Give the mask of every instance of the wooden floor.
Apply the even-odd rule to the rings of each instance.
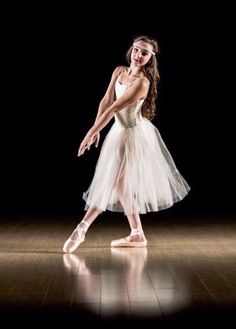
[[[159,215],[156,221],[146,216],[144,227],[148,243],[148,248],[110,248],[110,241],[127,235],[128,227],[124,215],[114,216],[109,212],[104,221],[100,219],[95,222],[88,232],[85,241],[74,254],[63,254],[62,249],[63,243],[77,223],[74,218],[9,218],[2,219],[0,226],[0,300],[1,318],[22,320],[27,324],[29,319],[61,321],[84,319],[107,322],[116,320],[125,323],[142,323],[148,321],[159,324],[184,323],[190,326],[190,321],[204,323],[208,320],[224,323],[233,319],[236,308],[236,220],[226,216],[208,216],[204,217],[188,216],[163,218]]]

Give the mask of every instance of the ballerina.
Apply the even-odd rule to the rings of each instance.
[[[118,212],[122,212],[127,216],[131,230],[128,236],[111,242],[111,247],[145,247],[147,242],[139,215],[168,208],[185,197],[191,189],[177,168],[158,130],[150,121],[156,116],[157,85],[160,80],[156,55],[159,49],[157,41],[148,36],[138,36],[134,41],[126,55],[129,65],[128,67],[122,66],[115,68],[106,92],[99,105],[98,111],[94,125],[89,130],[80,145],[78,155],[82,155],[94,144],[98,147],[100,136],[100,131],[114,118],[114,122],[103,143],[92,181],[87,191],[83,193],[83,198],[86,202],[85,207],[86,212],[84,217],[64,244],[63,251],[71,254],[85,239],[85,235],[89,227],[99,214],[107,210]]]

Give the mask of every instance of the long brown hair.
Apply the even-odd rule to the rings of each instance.
[[[157,91],[157,86],[160,79],[160,77],[158,69],[158,63],[156,57],[156,55],[152,55],[152,56],[148,62],[143,69],[150,83],[149,89],[147,97],[144,102],[142,108],[142,115],[148,119],[151,120],[156,116],[156,101],[158,92]],[[159,47],[158,42],[154,39],[148,36],[144,35],[142,35],[134,38],[133,42],[143,41],[150,44],[153,48],[154,53],[158,53],[159,51]],[[127,58],[129,65],[131,62],[131,53],[133,48],[133,44],[129,49],[126,55],[126,60]]]

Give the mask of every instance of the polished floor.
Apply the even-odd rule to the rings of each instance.
[[[224,322],[232,320],[236,311],[236,218],[225,216],[180,216],[160,217],[155,221],[147,216],[143,224],[148,242],[148,248],[110,248],[110,241],[128,234],[128,227],[125,217],[109,213],[95,222],[86,235],[86,241],[72,254],[63,254],[62,245],[76,224],[75,218],[43,218],[35,217],[3,218],[0,225],[0,312],[1,318],[22,320],[26,322],[30,319],[59,321],[85,319],[92,321],[122,321],[122,323],[141,323],[145,320],[159,324],[184,323],[189,325],[191,320],[201,323],[208,321]]]

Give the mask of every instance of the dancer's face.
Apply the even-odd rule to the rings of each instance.
[[[142,41],[137,41],[133,46],[133,48],[131,54],[131,61],[134,66],[136,66],[140,67],[146,65],[150,59],[153,55],[152,53],[153,51],[153,47],[149,43]]]

